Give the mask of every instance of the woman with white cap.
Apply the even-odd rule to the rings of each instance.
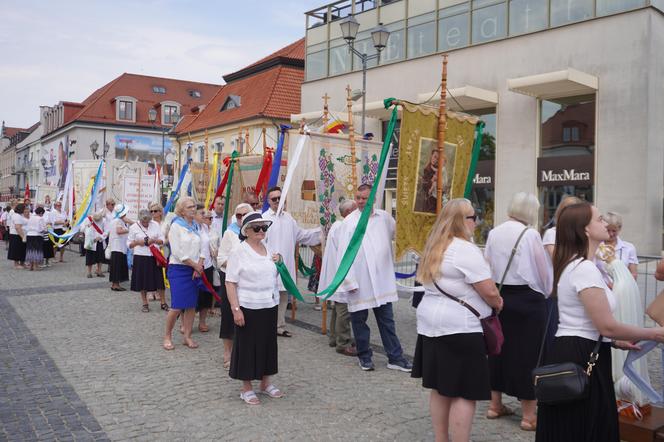
[[[243,241],[229,256],[226,269],[226,290],[236,326],[229,373],[231,378],[241,380],[243,384],[240,398],[250,405],[258,405],[260,401],[253,390],[252,380],[260,380],[260,388],[259,392],[273,398],[279,398],[283,396],[282,392],[270,382],[270,376],[277,373],[278,359],[276,334],[279,298],[277,269],[274,263],[281,260],[281,255],[270,253],[263,241],[272,222],[263,218],[259,212],[252,212],[244,216],[239,238]]]
[[[108,246],[111,251],[109,270],[109,279],[112,291],[126,291],[126,289],[120,286],[120,283],[129,280],[129,276],[127,258],[127,238],[129,230],[129,225],[134,223],[127,218],[128,208],[123,204],[118,204],[113,211],[114,217],[109,226],[109,242]]]

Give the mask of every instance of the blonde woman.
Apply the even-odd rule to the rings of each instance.
[[[425,293],[417,309],[417,329],[418,333],[412,377],[422,379],[423,387],[430,389],[430,410],[436,441],[469,441],[476,401],[490,399],[489,369],[486,350],[479,318],[458,301],[469,304],[484,317],[490,316],[492,309],[502,310],[502,299],[491,277],[491,270],[482,253],[471,241],[472,233],[475,229],[476,215],[470,202],[465,199],[453,199],[445,205],[431,230],[417,274],[417,280],[423,284]]]
[[[632,243],[625,241],[619,237],[623,224],[622,216],[619,213],[608,211],[604,217],[604,218],[607,223],[607,230],[609,234],[609,240],[605,241],[604,244],[612,246],[615,251],[615,256],[625,264],[632,275],[636,280],[638,275],[637,270],[639,263],[635,246]]]

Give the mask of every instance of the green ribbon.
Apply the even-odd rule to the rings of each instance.
[[[301,258],[302,257],[298,255],[298,269],[300,272],[304,277],[308,277],[314,274],[315,270],[313,266],[310,268],[306,266]]]
[[[327,299],[334,294],[346,277],[359,251],[368,224],[369,218],[372,212],[376,194],[378,187],[378,183],[374,181],[368,200],[362,212],[356,228],[351,238],[350,243],[343,256],[337,271],[332,281],[328,287],[316,294],[309,294],[306,296],[315,296]],[[397,117],[397,106],[394,105],[386,133],[382,148],[376,178],[381,177],[388,155],[393,133],[396,125]],[[303,297],[285,265],[281,261],[275,264],[285,287],[297,300],[304,301]],[[393,105],[394,98],[389,98],[384,100],[384,106],[386,110]]]
[[[474,144],[472,150],[472,156],[465,187],[464,196],[467,200],[471,198],[472,191],[473,181],[480,152],[482,139],[483,130],[485,125],[484,121],[480,121],[476,124],[475,133],[475,139]]]
[[[224,213],[224,216],[222,226],[222,232],[225,232],[227,228],[228,213],[230,204],[230,197],[233,178],[233,174],[235,166],[236,160],[239,155],[237,151],[233,151],[229,163],[229,172],[226,190]]]

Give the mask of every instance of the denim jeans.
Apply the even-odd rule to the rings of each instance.
[[[403,351],[399,340],[396,334],[392,303],[388,303],[372,309],[374,313],[383,345],[388,357],[388,361],[391,363],[399,361],[403,358]],[[358,356],[361,361],[370,361],[372,357],[372,350],[370,347],[370,329],[366,322],[368,317],[368,310],[361,310],[363,311],[351,312],[351,322],[355,339]]]

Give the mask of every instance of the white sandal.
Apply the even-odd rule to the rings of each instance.
[[[260,400],[258,398],[256,394],[252,389],[248,391],[240,393],[240,397],[243,401],[249,405],[258,405],[260,404]]]
[[[265,390],[261,390],[260,393],[263,394],[267,395],[272,398],[279,398],[283,397],[283,393],[275,386],[272,383],[265,388]]]

